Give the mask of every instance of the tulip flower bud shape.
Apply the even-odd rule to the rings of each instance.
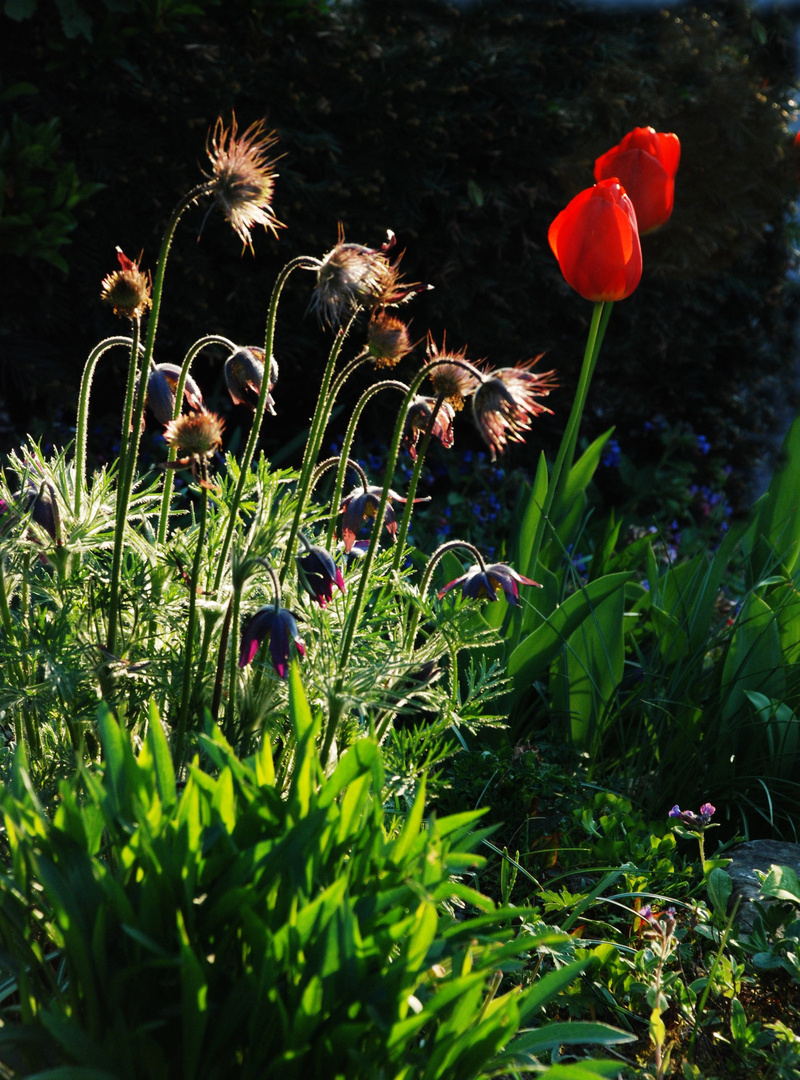
[[[634,128],[619,143],[596,160],[593,174],[597,181],[615,178],[621,183],[632,202],[636,213],[640,237],[662,227],[672,214],[674,199],[674,181],[680,160],[680,142],[676,134],[656,132],[652,127]]]
[[[642,258],[636,216],[633,205],[621,184],[616,179],[609,179],[579,193],[553,221],[548,232],[548,240],[567,283],[585,299],[597,302],[621,300],[631,295],[641,280]]]

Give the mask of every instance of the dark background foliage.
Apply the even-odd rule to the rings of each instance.
[[[198,208],[184,218],[170,257],[156,359],[178,363],[188,345],[204,332],[219,332],[245,344],[261,342],[268,295],[278,268],[296,253],[321,255],[335,243],[340,221],[348,239],[377,246],[391,227],[398,235],[406,278],[435,285],[408,309],[414,337],[467,348],[470,358],[504,366],[546,352],[541,367],[557,369],[562,388],[549,398],[557,416],[539,421],[527,445],[511,450],[511,465],[532,468],[541,447],[553,448],[569,409],[592,307],[564,284],[545,237],[549,223],[572,196],[592,183],[593,160],[637,124],[679,133],[683,149],[674,216],[665,229],[643,240],[645,271],[640,289],[614,310],[590,403],[585,432],[591,437],[613,424],[623,449],[642,470],[661,449],[653,437],[660,418],[710,440],[711,459],[692,449],[700,481],[710,459],[731,465],[728,496],[743,505],[755,461],[771,449],[784,405],[793,403],[793,322],[787,276],[797,172],[788,125],[796,75],[792,18],[784,11],[754,11],[738,2],[615,10],[562,0],[491,3],[460,8],[423,0],[390,5],[374,0],[345,5],[262,2],[82,2],[83,22],[61,23],[64,5],[7,4],[19,18],[0,16],[4,203],[0,224],[3,276],[0,381],[6,447],[28,429],[63,442],[73,419],[81,368],[92,344],[122,327],[99,302],[100,280],[116,265],[115,246],[153,268],[166,218],[182,193],[198,181],[207,131],[218,114],[246,125],[264,115],[281,137],[275,211],[286,226],[277,240],[261,232],[251,257],[219,215]],[[26,207],[12,135],[14,117],[32,127],[58,118],[57,167],[73,163],[81,182],[105,187],[76,203],[62,224],[70,243],[59,248],[69,273],[41,258],[41,234],[28,250],[2,222]],[[328,341],[306,312],[312,279],[295,275],[285,293],[275,348],[281,367],[277,410],[264,435],[266,453],[292,461],[291,443],[311,412]],[[93,401],[98,456],[118,423],[123,357],[102,360]],[[196,368],[209,402],[225,413],[233,441],[244,415],[223,399],[219,357]],[[387,417],[370,408],[364,422],[367,436],[385,433]],[[479,445],[464,421],[457,428],[457,449]]]

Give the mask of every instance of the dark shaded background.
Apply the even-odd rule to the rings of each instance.
[[[710,458],[695,453],[699,479],[710,460],[730,465],[728,496],[743,506],[754,466],[772,450],[785,405],[795,405],[793,289],[786,284],[794,233],[791,214],[798,176],[789,130],[796,76],[793,15],[780,9],[754,13],[743,3],[680,4],[667,10],[615,11],[568,2],[498,3],[459,10],[434,1],[390,5],[367,0],[321,15],[315,5],[282,3],[198,4],[201,14],[180,13],[181,5],[143,3],[121,14],[94,0],[84,3],[92,37],[66,37],[55,9],[42,3],[33,18],[16,22],[0,14],[2,91],[24,79],[38,91],[0,100],[5,149],[0,154],[6,198],[0,221],[0,253],[4,248],[3,220],[24,204],[9,136],[15,115],[32,124],[59,117],[62,161],[73,161],[81,180],[106,185],[75,208],[65,273],[37,257],[4,251],[0,338],[0,438],[7,449],[27,431],[62,442],[70,435],[83,361],[97,340],[124,328],[98,301],[102,277],[116,265],[115,246],[153,268],[166,218],[182,193],[199,181],[207,132],[217,115],[236,115],[242,127],[263,116],[281,138],[275,210],[286,226],[278,239],[259,233],[253,258],[220,216],[199,207],[184,216],[170,258],[155,358],[178,363],[191,342],[204,333],[222,333],[243,344],[262,341],[268,295],[279,267],[299,252],[320,256],[335,243],[339,221],[350,240],[377,246],[391,227],[398,235],[406,278],[435,285],[408,308],[415,339],[426,335],[502,366],[546,352],[542,366],[556,368],[563,387],[549,398],[557,416],[539,421],[527,445],[510,451],[511,465],[533,466],[541,447],[553,450],[569,409],[592,307],[566,287],[546,242],[547,225],[572,196],[592,183],[592,161],[638,124],[678,133],[683,149],[674,216],[665,229],[643,240],[645,271],[640,289],[614,310],[584,428],[589,437],[614,424],[626,452],[644,468],[656,453],[653,423],[683,424],[712,443]],[[296,274],[285,291],[275,346],[282,373],[276,397],[279,415],[265,426],[264,450],[286,464],[298,460],[294,441],[311,413],[329,341],[306,313],[313,278]],[[103,458],[113,446],[124,384],[124,357],[108,355],[97,370],[91,451]],[[220,355],[194,368],[210,404],[225,413],[232,446],[247,415],[222,393]],[[363,423],[367,440],[385,435],[388,416],[370,408]],[[478,446],[468,422],[458,423],[457,447]]]

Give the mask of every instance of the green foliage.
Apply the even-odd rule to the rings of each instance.
[[[80,181],[74,162],[62,160],[60,122],[57,116],[41,123],[30,124],[14,113],[0,134],[0,252],[21,258],[46,261],[66,272],[68,265],[60,249],[69,242],[69,234],[76,228],[77,222],[74,212],[77,206],[101,189],[105,185]],[[10,87],[3,96],[7,99],[20,87]]]
[[[14,784],[1,795],[10,862],[0,881],[0,964],[6,977],[0,1045],[14,1076],[75,1074],[108,1078],[146,1077],[365,1076],[406,1077],[477,1077],[525,1063],[565,1042],[602,1044],[626,1040],[624,1033],[596,1024],[541,1026],[513,1036],[588,966],[582,960],[545,976],[521,993],[517,986],[528,956],[564,938],[551,932],[518,934],[518,910],[500,908],[453,877],[482,861],[472,850],[484,833],[474,828],[478,814],[462,814],[423,822],[424,786],[420,787],[399,829],[386,831],[381,800],[383,774],[376,742],[362,739],[343,755],[331,775],[323,776],[316,744],[319,721],[311,712],[294,665],[289,679],[295,755],[291,780],[281,792],[268,739],[250,761],[240,761],[213,727],[179,790],[159,712],[152,706],[147,733],[137,753],[105,705],[98,710],[103,769],[84,769],[62,786],[52,821],[34,793],[20,750]],[[509,977],[511,987],[498,996],[499,972]],[[602,1065],[585,1064],[586,1075],[605,1075]],[[467,910],[457,919],[446,911],[452,903]]]

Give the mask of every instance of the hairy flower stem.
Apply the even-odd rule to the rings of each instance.
[[[250,472],[260,434],[267,401],[269,380],[268,375],[273,351],[276,319],[279,300],[284,287],[291,273],[297,268],[316,269],[308,256],[298,256],[285,265],[279,274],[273,287],[266,322],[264,351],[265,355],[264,363],[265,369],[248,440],[240,464],[240,474],[230,507],[228,524],[222,546],[218,556],[218,563],[214,583],[214,591],[219,590],[227,563],[233,536],[237,523],[239,509]]]
[[[340,390],[352,373],[367,360],[368,354],[365,350],[348,363],[334,381],[335,365],[344,342],[355,317],[353,316],[347,326],[338,332],[331,350],[321,385],[303,457],[296,493],[296,507],[279,576],[282,584],[288,571],[309,493],[311,478],[327,425]]]
[[[175,743],[175,760],[178,767],[182,763],[188,715],[192,692],[192,681],[191,677],[195,631],[197,626],[197,596],[201,564],[203,560],[207,517],[208,491],[203,486],[200,490],[200,512],[195,552],[189,585],[189,607],[185,646],[181,700],[178,716],[178,722]]]
[[[534,577],[546,529],[554,506],[564,487],[573,463],[581,422],[591,382],[605,333],[613,302],[595,302],[578,385],[568,421],[548,483],[547,490],[535,534],[528,569]]]
[[[417,458],[414,465],[406,494],[406,502],[396,538],[396,546],[393,560],[392,569],[396,571],[400,569],[406,542],[414,500],[424,459],[430,442],[438,413],[445,399],[445,395],[439,394],[432,409],[430,418],[417,451]]]
[[[474,557],[482,573],[486,573],[486,567],[480,551],[473,544],[459,540],[452,540],[443,544],[431,555],[426,566],[419,588],[419,596],[424,599],[432,577],[434,569],[443,556],[449,551],[459,548],[469,551]],[[412,612],[404,640],[405,648],[412,648],[420,615],[420,608],[416,607]]]
[[[210,710],[212,720],[216,723],[221,702],[225,670],[225,661],[227,654],[227,649],[233,617],[233,610],[238,591],[234,591],[231,596],[227,605],[221,631],[217,657],[217,662],[214,689]]]
[[[201,350],[210,345],[220,345],[232,351],[236,348],[235,344],[228,339],[218,335],[206,335],[194,343],[185,356],[175,390],[175,401],[172,418],[177,419],[182,409],[185,384],[192,363]],[[165,543],[168,525],[171,498],[174,480],[173,471],[168,469],[165,471],[158,530],[158,542],[159,546]],[[177,456],[177,446],[171,445],[168,451],[167,463],[173,463]]]
[[[116,654],[119,616],[119,596],[123,543],[138,454],[147,388],[147,376],[153,356],[162,296],[165,270],[169,252],[176,228],[182,215],[203,194],[207,192],[207,184],[200,184],[187,193],[174,209],[167,224],[158,258],[152,292],[152,301],[134,408],[129,431],[125,428],[122,435],[120,468],[111,577],[107,639],[107,649]],[[136,380],[136,363],[132,361],[129,379]],[[135,353],[131,361],[137,360]],[[127,439],[127,449],[123,451]]]
[[[345,475],[348,464],[352,464],[348,456],[358,422],[366,405],[371,398],[381,390],[390,388],[397,389],[404,393],[408,391],[408,386],[397,380],[384,380],[369,387],[362,395],[356,404],[349,420],[340,452],[339,462],[331,502],[332,511],[329,521],[327,533],[327,545],[330,549],[333,542],[336,518],[341,500]],[[362,480],[365,490],[368,485]]]
[[[346,670],[365,600],[372,567],[376,555],[381,529],[385,514],[405,423],[406,414],[421,384],[435,367],[454,364],[466,370],[482,381],[483,375],[469,362],[451,357],[446,361],[432,360],[414,376],[401,406],[389,450],[380,499],[374,518],[374,524],[368,548],[361,565],[361,572],[358,590],[346,622],[339,663],[339,673],[331,695],[332,705],[330,711],[321,756],[323,767],[327,764],[328,756],[343,709],[342,689],[344,682],[341,672]]]
[[[96,365],[103,354],[116,345],[127,346],[131,352],[131,367],[134,363],[135,354],[142,346],[138,344],[139,332],[139,321],[134,322],[133,337],[115,336],[102,340],[90,353],[85,365],[80,387],[76,429],[75,458],[76,466],[74,511],[76,518],[80,516],[85,483],[89,400]],[[121,450],[124,445],[125,430],[123,421],[123,440]]]

